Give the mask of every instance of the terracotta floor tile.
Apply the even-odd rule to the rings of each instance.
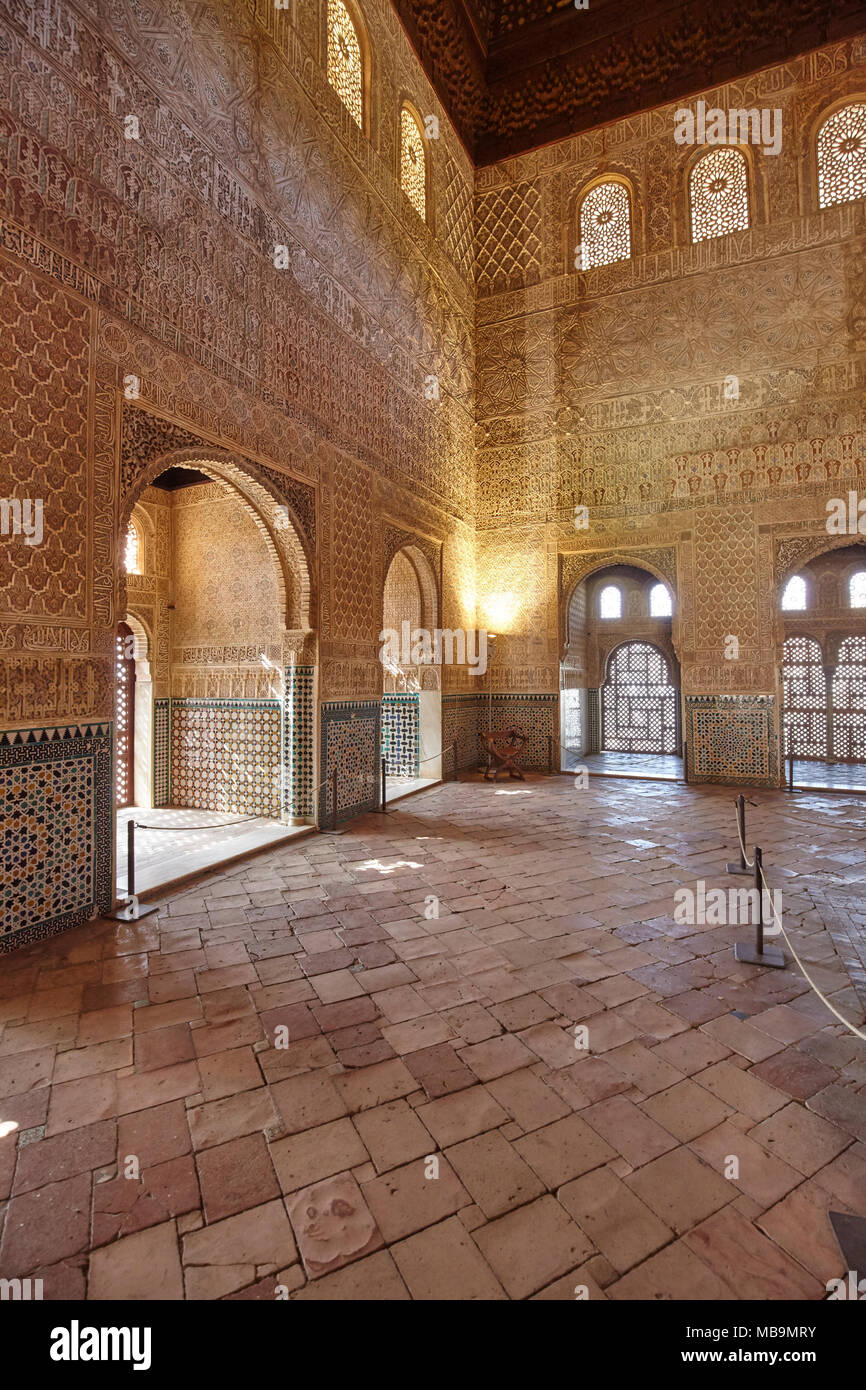
[[[121,1167],[130,1155],[137,1157],[140,1168],[150,1167],[190,1152],[192,1147],[184,1101],[176,1100],[120,1117],[117,1128],[117,1162]]]
[[[546,1189],[536,1174],[518,1154],[516,1145],[512,1145],[497,1131],[491,1131],[462,1142],[448,1149],[447,1156],[458,1176],[484,1214],[489,1219],[496,1217],[541,1195]]]
[[[736,1197],[738,1189],[685,1148],[679,1148],[652,1161],[625,1178],[626,1185],[669,1226],[680,1235]]]
[[[803,1180],[802,1174],[769,1153],[733,1123],[726,1121],[691,1141],[690,1148],[720,1175],[727,1177],[727,1169],[732,1157],[738,1161],[738,1176],[731,1179],[737,1188],[754,1199],[762,1210],[769,1208]]]
[[[476,1230],[471,1236],[510,1298],[526,1298],[585,1260],[593,1251],[593,1245],[553,1196],[545,1196]]]
[[[199,1072],[201,1080],[201,1093],[206,1101],[216,1100],[235,1093],[256,1088],[262,1084],[262,1075],[256,1057],[251,1048],[246,1047],[208,1055],[199,1060]]]
[[[721,1062],[713,1065],[706,1070],[695,1074],[693,1079],[699,1084],[740,1113],[757,1121],[764,1119],[787,1104],[789,1098],[784,1092],[769,1084],[759,1076],[755,1068],[743,1069],[729,1062]]]
[[[486,1084],[491,1096],[502,1105],[524,1132],[534,1130],[564,1117],[569,1111],[568,1103],[529,1069],[509,1073]]]
[[[570,1115],[514,1141],[514,1147],[530,1165],[550,1190],[616,1157],[616,1152],[580,1115]]]
[[[119,1112],[119,1089],[115,1074],[91,1077],[55,1085],[52,1088],[45,1134],[49,1137],[103,1120],[114,1118]]]
[[[54,1137],[27,1144],[18,1150],[12,1194],[16,1195],[73,1177],[113,1163],[116,1150],[116,1122],[112,1119],[64,1132]]]
[[[347,1113],[347,1107],[333,1078],[326,1072],[317,1071],[301,1074],[273,1084],[270,1088],[273,1101],[284,1123],[286,1130],[290,1134],[317,1127]]]
[[[364,1195],[351,1174],[343,1173],[305,1188],[288,1201],[288,1212],[305,1269],[310,1278],[318,1278],[370,1253],[382,1245],[382,1237]]]
[[[634,1167],[638,1167],[677,1147],[677,1140],[667,1131],[631,1101],[622,1096],[615,1096],[588,1107],[581,1112],[583,1119]]]
[[[389,1251],[381,1250],[376,1253],[359,1260],[307,1284],[291,1296],[296,1300],[363,1301],[408,1301],[410,1296]]]
[[[413,1298],[417,1300],[499,1300],[507,1298],[505,1292],[457,1217],[451,1217],[398,1243],[391,1248],[391,1253]]]
[[[642,1102],[641,1109],[682,1142],[691,1140],[720,1124],[731,1112],[731,1108],[708,1091],[691,1079],[685,1079]]]
[[[366,1162],[369,1156],[367,1147],[349,1118],[339,1118],[323,1125],[294,1134],[289,1138],[277,1140],[270,1145],[270,1154],[282,1191],[288,1195],[323,1179],[353,1168]]]
[[[682,1240],[678,1240],[643,1262],[605,1290],[608,1299],[644,1301],[663,1299],[669,1300],[726,1301],[736,1297],[736,1293]]]
[[[288,1216],[282,1201],[274,1200],[201,1228],[184,1236],[182,1241],[184,1270],[188,1273],[192,1269],[235,1269],[239,1266],[253,1278],[258,1267],[272,1265],[282,1269],[293,1263],[298,1256]],[[226,1281],[229,1287],[241,1287],[233,1275]]]
[[[444,1219],[472,1201],[444,1156],[439,1156],[439,1177],[426,1178],[424,1159],[419,1159],[365,1183],[361,1189],[386,1242],[390,1244]]]
[[[121,1239],[93,1252],[90,1262],[87,1296],[89,1300],[179,1300],[183,1298],[183,1283],[175,1221],[170,1221]]]
[[[254,1133],[259,1133],[277,1126],[280,1122],[269,1088],[263,1086],[258,1089],[241,1092],[218,1101],[196,1106],[187,1111],[190,1132],[195,1150],[213,1147],[231,1139]]]
[[[780,1301],[819,1299],[825,1295],[824,1287],[753,1225],[728,1206],[697,1226],[684,1237],[685,1243],[741,1298]]]
[[[539,1060],[538,1055],[517,1038],[511,1035],[504,1035],[462,1049],[460,1055],[461,1059],[481,1081],[487,1081],[514,1071],[534,1065]]]
[[[0,1249],[0,1277],[12,1278],[29,1274],[39,1266],[53,1264],[84,1251],[88,1245],[90,1218],[91,1173],[84,1172],[11,1198],[6,1212]]]
[[[851,1136],[833,1124],[813,1113],[797,1102],[792,1102],[750,1130],[750,1137],[772,1154],[807,1176],[813,1176],[851,1143]]]
[[[263,1135],[251,1134],[198,1152],[196,1159],[206,1220],[210,1224],[268,1201],[279,1195],[280,1190]]]
[[[436,1151],[436,1144],[417,1113],[403,1099],[357,1113],[354,1124],[378,1172],[384,1172]]]
[[[148,1108],[176,1099],[196,1094],[201,1089],[198,1068],[195,1062],[190,1061],[139,1074],[117,1078],[117,1113],[121,1115]]]
[[[562,1186],[557,1194],[558,1200],[617,1271],[622,1274],[647,1258],[673,1239],[672,1230],[618,1178],[607,1168],[598,1168]]]
[[[418,1107],[417,1116],[433,1136],[441,1149],[508,1122],[508,1113],[485,1087],[477,1085],[470,1089],[459,1091]]]

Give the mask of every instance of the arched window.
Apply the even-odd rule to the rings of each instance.
[[[360,129],[364,130],[364,76],[361,46],[357,29],[343,0],[328,0],[327,16],[328,34],[327,65],[328,80]]]
[[[843,107],[830,116],[819,129],[817,139],[818,190],[819,206],[824,207],[851,201],[866,195],[866,103],[858,102]]]
[[[670,592],[665,584],[657,583],[652,588],[650,594],[650,617],[665,617],[672,616],[672,604]]]
[[[622,592],[616,585],[608,585],[602,589],[599,602],[599,614],[602,619],[619,619],[622,615]]]
[[[749,210],[747,168],[743,154],[735,148],[725,147],[716,149],[701,157],[693,167],[689,182],[689,196],[693,243],[738,231],[749,228]]]
[[[579,220],[580,258],[577,267],[583,269],[614,263],[629,258],[631,253],[630,209],[628,189],[621,183],[611,179],[593,187],[586,195],[581,203]]]
[[[400,115],[400,179],[402,189],[421,218],[426,221],[427,207],[427,179],[426,152],[424,138],[417,120],[409,108],[403,105]]]
[[[855,573],[850,577],[849,584],[849,592],[850,606],[853,608],[862,608],[866,607],[866,572],[860,571]]]
[[[806,609],[807,603],[806,581],[800,576],[793,576],[787,583],[782,595],[781,606],[784,611],[802,611]]]
[[[130,520],[127,527],[124,544],[124,565],[126,572],[136,574],[141,573],[142,555],[141,538],[137,527],[134,521]]]

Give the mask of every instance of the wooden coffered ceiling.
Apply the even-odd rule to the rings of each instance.
[[[391,0],[432,83],[476,162],[482,165],[572,133],[679,98],[788,59],[829,42],[866,32],[866,0],[727,0],[588,0],[587,9],[577,9],[574,0]]]

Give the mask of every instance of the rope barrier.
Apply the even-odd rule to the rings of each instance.
[[[186,831],[196,831],[220,829],[254,820],[266,818],[256,815],[252,815],[227,822],[215,822],[209,825],[200,826],[176,825],[148,825],[135,821],[135,828],[156,831],[166,831],[176,833]]]
[[[790,938],[778,913],[772,891],[768,883],[757,847],[752,866],[757,863],[758,874],[765,890],[774,920],[805,980],[824,1005],[843,1026],[861,1040],[866,1041],[866,1034],[840,1013],[812,979]],[[745,858],[745,849],[741,842],[741,848]],[[763,891],[761,897],[761,908],[763,905]]]
[[[749,860],[747,854],[739,816],[737,822],[737,829],[742,859],[746,867],[751,870],[755,865],[755,859]],[[736,799],[733,804],[737,804]]]
[[[774,918],[794,958],[807,982],[824,1004],[838,1020],[861,1040],[866,1041],[866,1033],[861,1031],[840,1013],[810,977],[789,936],[783,925],[778,913],[763,870],[761,865],[760,872],[761,878],[766,889]]]

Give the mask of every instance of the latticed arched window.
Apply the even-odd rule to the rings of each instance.
[[[852,575],[849,581],[849,592],[850,606],[853,608],[862,608],[866,607],[866,572],[860,571]]]
[[[417,120],[408,107],[402,106],[400,118],[400,177],[402,189],[421,218],[426,221],[427,183],[426,151],[423,136]]]
[[[807,594],[805,580],[800,576],[793,576],[786,585],[782,595],[781,606],[784,611],[804,611],[807,606]]]
[[[827,688],[820,645],[815,639],[806,635],[786,638],[783,647],[782,676],[784,716],[785,754],[792,753],[798,758],[824,760],[828,754]]]
[[[328,38],[327,72],[329,82],[360,129],[364,129],[364,79],[362,50],[357,29],[343,0],[328,0],[327,16]]]
[[[821,207],[847,202],[866,196],[866,103],[859,102],[847,105],[831,115],[819,130],[817,140],[818,194]]]
[[[608,585],[602,589],[599,602],[599,614],[602,619],[619,619],[622,615],[622,594],[620,588],[615,585]]]
[[[630,206],[628,191],[624,185],[614,180],[608,180],[593,187],[586,195],[581,203],[579,223],[580,243],[577,269],[584,269],[613,263],[629,258],[631,254]]]
[[[670,592],[665,584],[658,583],[652,587],[650,595],[650,617],[665,617],[672,616],[672,604]]]
[[[141,574],[141,540],[139,530],[131,519],[126,530],[124,545],[124,566],[127,573]]]
[[[693,241],[697,242],[749,228],[749,203],[746,159],[739,150],[727,146],[713,150],[699,159],[693,167],[689,182],[689,198]]]

